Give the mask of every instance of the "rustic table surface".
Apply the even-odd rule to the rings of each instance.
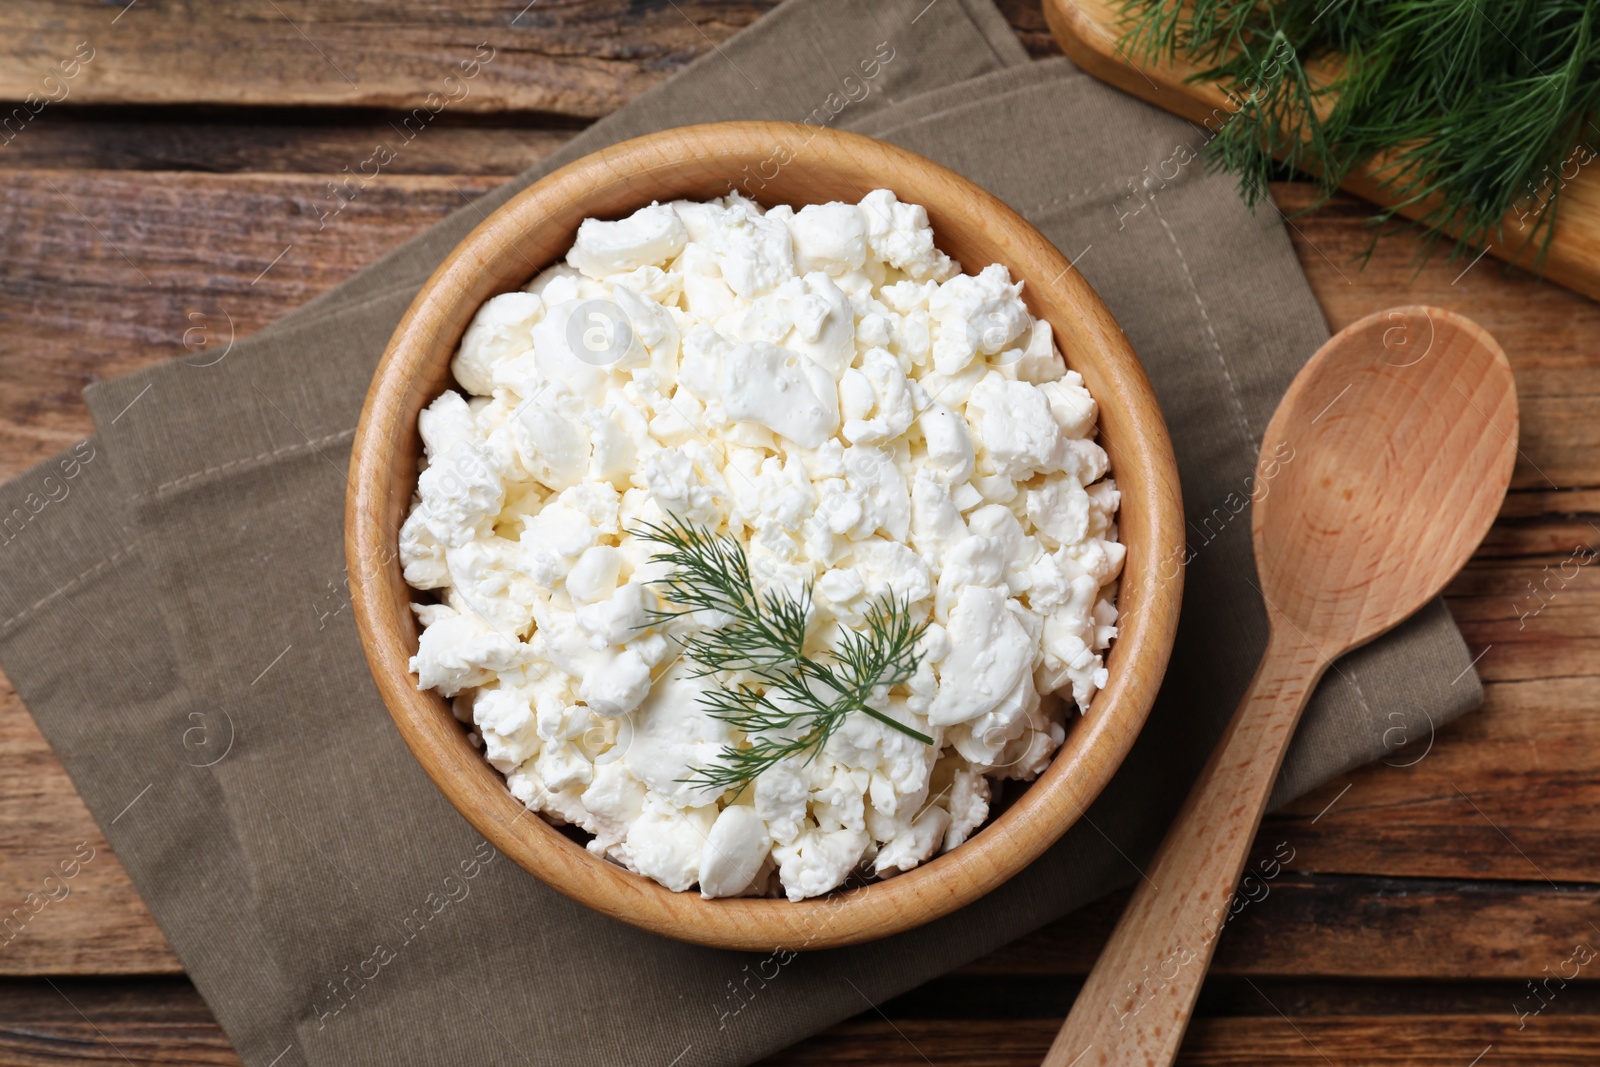
[[[82,387],[184,353],[185,331],[229,316],[240,336],[265,325],[512,174],[761,15],[772,0],[567,0],[446,2],[338,5],[327,0],[104,0],[10,0],[0,8],[0,100],[22,101],[77,39],[94,40],[95,66],[0,149],[0,476],[9,477],[90,432]],[[1521,459],[1499,523],[1447,596],[1488,688],[1485,708],[1431,737],[1393,737],[1393,758],[1337,780],[1266,822],[1256,846],[1264,856],[1287,842],[1295,862],[1226,933],[1183,1052],[1185,1064],[1574,1065],[1600,1063],[1600,964],[1563,981],[1600,940],[1600,580],[1584,568],[1600,538],[1600,306],[1487,261],[1415,264],[1411,238],[1386,239],[1364,269],[1354,260],[1369,244],[1362,203],[1339,197],[1293,222],[1294,245],[1333,329],[1395,303],[1430,303],[1469,314],[1499,338],[1515,367],[1522,405]],[[0,911],[10,911],[77,842],[99,850],[62,904],[45,909],[0,951],[0,1064],[235,1064],[237,1059],[16,694],[0,677]],[[1036,1064],[1119,911],[1114,897],[798,1045],[770,1063]],[[489,68],[468,105],[446,114],[343,211],[337,231],[318,229],[328,184],[430,90],[451,55],[483,39],[517,60]],[[1002,7],[1034,55],[1056,53],[1035,2],[1012,0]],[[1272,195],[1290,216],[1314,201],[1305,185],[1276,184]]]

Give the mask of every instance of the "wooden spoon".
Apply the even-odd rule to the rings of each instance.
[[[1517,452],[1518,410],[1511,368],[1495,340],[1475,323],[1445,310],[1413,306],[1377,313],[1342,330],[1316,353],[1295,379],[1266,429],[1254,484],[1253,536],[1260,586],[1272,627],[1266,653],[1225,734],[1177,817],[1044,1061],[1047,1067],[1167,1065],[1175,1058],[1251,843],[1303,706],[1324,671],[1339,656],[1389,630],[1429,601],[1462,568],[1493,522],[1509,482]]]

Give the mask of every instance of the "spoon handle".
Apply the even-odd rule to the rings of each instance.
[[[1262,661],[1224,735],[1165,838],[1045,1058],[1044,1067],[1094,1067],[1100,1065],[1159,1067],[1173,1062],[1232,901],[1232,896],[1299,715],[1328,661],[1292,627],[1287,635],[1274,632]]]

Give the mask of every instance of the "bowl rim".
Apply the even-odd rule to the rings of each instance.
[[[569,163],[520,191],[488,216],[446,256],[412,301],[378,364],[355,432],[346,501],[345,542],[353,612],[365,657],[384,702],[412,754],[454,807],[500,851],[556,890],[604,914],[665,936],[712,947],[760,951],[838,947],[892,935],[939,918],[984,895],[1027,866],[1074,824],[1120,766],[1146,719],[1166,669],[1178,620],[1183,575],[1184,521],[1175,460],[1161,411],[1139,361],[1104,303],[1063,254],[1011,208],[969,180],[913,152],[861,135],[810,125],[755,121],[678,127],[617,143]],[[1020,279],[1032,314],[1049,319],[1058,337],[1076,339],[1068,364],[1085,376],[1100,408],[1099,431],[1122,495],[1118,529],[1128,549],[1119,591],[1119,634],[1107,657],[1108,680],[1043,774],[1013,803],[964,843],[908,872],[795,903],[783,898],[702,898],[694,891],[676,892],[588,851],[515,799],[438,694],[417,689],[407,661],[416,648],[416,629],[398,555],[397,530],[415,482],[416,412],[440,390],[419,389],[419,379],[444,377],[466,323],[487,296],[523,285],[485,286],[485,271],[541,226],[563,225],[568,236],[551,258],[528,262],[527,279],[558,260],[599,189],[621,198],[641,186],[633,207],[671,198],[650,190],[650,178],[713,170],[721,177],[775,162],[776,148],[805,167],[860,177],[928,209],[935,231],[981,232],[1011,250],[1001,261]],[[802,203],[791,195],[768,202]]]

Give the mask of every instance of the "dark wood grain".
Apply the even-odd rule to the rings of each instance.
[[[0,163],[8,168],[231,173],[339,174],[346,166],[356,173],[378,144],[393,144],[406,112],[342,108],[220,107],[200,112],[181,106],[126,106],[80,107],[67,103],[0,148]],[[445,111],[383,167],[386,174],[503,175],[518,173],[565,143],[586,125],[580,120],[562,122],[559,117],[456,114]]]
[[[1506,1018],[1469,1016],[1285,1017],[1273,1014],[1264,1002],[1262,1016],[1197,1020],[1190,1029],[1177,1061],[1178,1067],[1255,1067],[1404,1064],[1408,1067],[1466,1067],[1489,1048],[1504,1053],[1502,1060],[1478,1060],[1487,1067],[1495,1062],[1556,1067],[1590,1067],[1600,1055],[1600,1024],[1589,1018],[1550,1019],[1519,1033],[1508,1011]],[[764,1062],[765,1067],[862,1064],[877,1067],[916,1067],[927,1064],[969,1067],[1017,1067],[1039,1063],[1057,1028],[1056,1020],[1023,1020],[975,1024],[967,1020],[887,1020],[860,1017]]]
[[[1019,39],[1035,59],[1061,55],[1061,50],[1046,22],[1041,4],[1034,0],[996,0],[996,5],[1004,15]]]
[[[334,0],[220,0],[183,7],[181,16],[161,0],[87,4],[66,0],[17,0],[0,7],[0,100],[21,101],[30,93],[66,104],[123,104],[361,106],[409,110],[443,86],[460,62],[491,54],[452,111],[472,113],[531,113],[592,118],[604,115],[700,56],[777,5],[777,0],[679,0],[673,3],[609,0],[473,0],[467,2],[339,3]],[[1034,56],[1058,54],[1036,2],[1006,0],[1000,5]],[[76,54],[93,56],[72,78],[49,84],[45,79]]]
[[[91,429],[80,392],[93,380],[121,375],[156,361],[192,355],[185,345],[222,344],[230,333],[243,337],[298,306],[500,182],[496,177],[378,177],[342,210],[328,192],[328,179],[302,175],[209,175],[28,170],[0,172],[0,200],[8,207],[0,226],[0,303],[5,307],[0,363],[0,475],[8,477],[78,440]]]
[[[1588,924],[1600,918],[1600,886],[1551,886],[1543,882],[1454,881],[1294,874],[1286,872],[1255,891],[1262,896],[1244,907],[1224,931],[1210,974],[1215,976],[1264,979],[1283,976],[1431,980],[1536,978],[1569,957],[1577,943],[1600,944],[1600,932]],[[960,975],[1077,977],[1087,974],[1127,898],[1126,890],[1103,899],[955,972]]]
[[[201,998],[185,978],[146,978],[120,980],[46,979],[0,981],[0,1062],[9,1067],[31,1067],[35,1065],[146,1064],[238,1065],[240,1061]]]
[[[1591,675],[1489,683],[1484,710],[1440,731],[1430,755],[1413,768],[1371,765],[1334,781],[1267,822],[1262,837],[1292,838],[1301,850],[1301,861],[1313,869],[1430,877],[1476,877],[1565,882],[1600,882],[1596,858],[1600,834],[1597,787],[1593,776],[1596,712],[1600,697]],[[1496,654],[1515,655],[1515,650],[1493,647],[1483,661]]]
[[[27,923],[0,940],[0,974],[124,974],[181,973],[180,964],[56,758],[8,682],[0,676],[0,922],[21,906]],[[93,857],[68,884],[69,895],[28,914],[27,894],[44,890],[44,879],[84,845],[93,850]]]
[[[1405,1064],[1414,1067],[1466,1067],[1470,1063],[1535,1065],[1539,1067],[1589,1067],[1600,1053],[1600,998],[1593,987],[1572,987],[1541,1015],[1518,1022],[1509,1007],[1516,990],[1483,982],[1463,987],[1355,987],[1255,982],[1231,983],[1223,995],[1209,998],[1219,1010],[1192,1026],[1178,1063],[1192,1067],[1260,1067],[1264,1064],[1350,1065]],[[239,1061],[191,986],[180,979],[113,982],[59,979],[0,983],[0,1062],[17,1067],[67,1067],[111,1063],[236,1065]],[[1004,985],[997,996],[957,1002],[962,1017],[952,1017],[949,984],[937,983],[877,1007],[864,1003],[859,1015],[762,1062],[762,1067],[808,1067],[813,1064],[918,1067],[927,1064],[975,1067],[1021,1067],[1037,1063],[1056,1028],[1052,1016],[1024,1014],[1071,1000],[1071,987],[1050,990],[1044,997]],[[1397,1000],[1429,1005],[1430,1013],[1397,1010]]]
[[[6,41],[0,72],[0,97],[19,101],[30,91],[46,95],[43,78],[87,40],[94,55],[68,83],[67,100],[77,103],[252,104],[413,108],[431,91],[445,92],[444,81],[483,44],[491,51],[454,110],[543,112],[590,117],[606,114],[775,7],[776,1],[680,0],[676,3],[641,3],[613,0],[471,0],[447,5],[420,1],[339,3],[334,0],[219,0],[182,7],[155,0],[90,5],[66,0],[17,0],[0,7],[0,41]]]

